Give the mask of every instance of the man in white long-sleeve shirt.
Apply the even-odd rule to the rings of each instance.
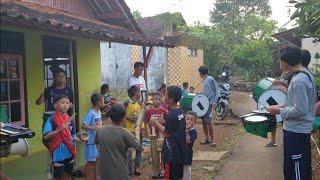
[[[284,152],[284,176],[286,180],[311,180],[311,150],[310,139],[315,113],[315,83],[314,76],[306,69],[301,64],[301,50],[298,48],[292,48],[290,47],[285,50],[281,56],[281,64],[284,69],[292,74],[292,78],[288,82],[289,86],[288,87],[286,102],[284,106],[282,105],[272,106],[267,110],[272,114],[280,114],[284,120],[283,130]]]

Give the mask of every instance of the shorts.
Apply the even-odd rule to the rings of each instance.
[[[86,144],[86,161],[93,162],[95,162],[99,156],[99,151],[98,153],[97,145],[93,144]]]
[[[210,103],[207,113],[201,118],[203,122],[203,123],[210,124],[212,124],[212,106]]]
[[[164,178],[167,179],[174,180],[178,180],[182,178],[183,178],[184,165],[182,164],[175,164],[167,163],[165,164],[164,165],[164,171],[165,169]]]
[[[72,156],[69,158],[61,161],[55,162],[53,164],[53,168],[54,172],[53,174],[54,178],[62,178],[64,172],[65,172],[71,176],[73,171],[74,165],[74,160]]]

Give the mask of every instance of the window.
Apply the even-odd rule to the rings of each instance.
[[[73,87],[72,81],[70,61],[69,54],[70,54],[69,49],[69,40],[67,39],[58,38],[54,37],[44,37],[43,41],[44,53],[44,60],[43,58],[44,66],[44,71],[45,87],[48,87],[52,85],[53,81],[53,74],[52,72],[53,68],[58,68],[58,67],[62,69],[66,72],[66,85],[69,87]]]
[[[25,105],[24,98],[24,82],[22,56],[13,54],[0,54],[0,77],[1,89],[0,110],[1,114],[0,118],[1,122],[8,122],[15,123],[19,125],[25,125],[25,113],[24,109]]]
[[[188,56],[195,57],[197,56],[197,49],[195,48],[188,48]]]
[[[6,31],[0,30],[1,37],[1,41],[0,66],[0,121],[5,123],[9,123],[8,122],[22,126],[26,126],[26,119],[25,96],[25,90],[24,67],[24,34],[10,31]]]

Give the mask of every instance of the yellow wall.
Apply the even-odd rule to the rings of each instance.
[[[93,93],[100,91],[101,79],[101,73],[100,50],[100,43],[94,40],[82,39],[77,39],[76,43],[77,47],[78,77],[79,103],[79,107],[80,121],[81,123],[85,114],[88,110],[90,106],[90,98]]]
[[[44,149],[41,142],[42,134],[41,136],[42,118],[42,114],[44,110],[44,106],[35,104],[35,101],[38,97],[43,89],[44,80],[42,46],[42,36],[47,35],[59,37],[64,37],[62,36],[55,35],[48,33],[13,27],[7,27],[1,26],[1,30],[7,30],[24,33],[25,43],[25,55],[26,69],[25,76],[27,80],[26,84],[27,86],[27,106],[29,127],[36,132],[36,136],[28,140],[31,154]],[[101,72],[100,65],[100,42],[96,40],[92,40],[72,37],[72,39],[76,40],[77,54],[77,61],[78,69],[77,67],[78,76],[79,108],[80,122],[82,122],[84,115],[90,107],[90,97],[92,93],[99,90],[100,84],[100,76]],[[1,158],[1,161],[6,161],[5,158]]]

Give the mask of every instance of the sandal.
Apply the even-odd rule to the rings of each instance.
[[[154,175],[153,174],[152,179],[160,179],[164,178],[164,175],[161,173],[159,173]]]
[[[271,142],[267,144],[266,143],[265,147],[276,147],[278,145],[275,143],[271,143]]]
[[[203,145],[211,143],[211,141],[207,140],[200,142],[201,145]]]
[[[216,143],[213,142],[209,145],[212,147],[216,147]]]
[[[72,172],[72,176],[75,177],[85,177],[85,174],[80,170],[76,170]]]

